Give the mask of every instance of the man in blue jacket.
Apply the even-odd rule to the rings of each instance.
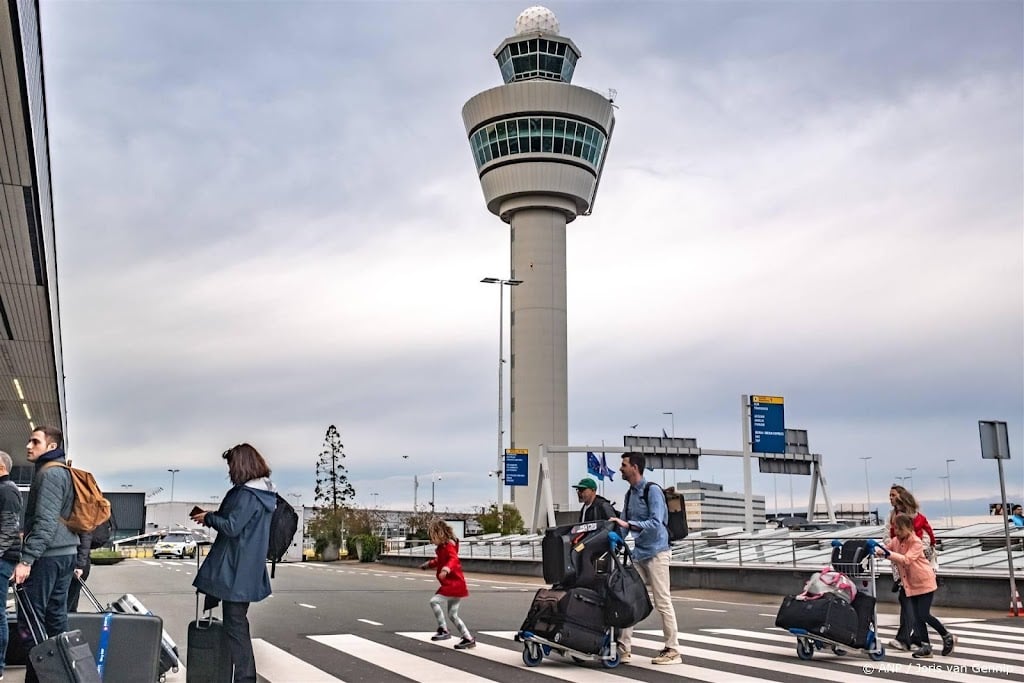
[[[622,478],[630,484],[621,518],[614,517],[609,519],[636,537],[632,555],[635,566],[652,593],[654,606],[661,615],[664,639],[664,646],[660,653],[652,659],[652,663],[658,665],[679,664],[682,660],[678,648],[678,629],[670,589],[670,562],[671,556],[667,524],[667,505],[663,490],[659,486],[648,484],[643,477],[645,458],[641,453],[623,453],[620,471]],[[630,662],[632,626],[621,631],[619,646],[620,662]]]
[[[62,446],[63,434],[59,428],[40,425],[32,432],[27,447],[27,459],[35,465],[35,473],[25,507],[24,535],[20,562],[14,570],[15,584],[23,585],[24,595],[35,612],[43,622],[47,635],[55,635],[68,630],[67,621],[67,595],[75,564],[75,558],[79,541],[77,534],[70,532],[61,520],[70,515],[74,500],[74,491],[70,474],[65,467],[47,466],[51,463],[63,465],[66,461]],[[19,609],[19,625],[23,632],[29,632],[25,615]],[[30,666],[26,675],[27,682],[36,679]]]

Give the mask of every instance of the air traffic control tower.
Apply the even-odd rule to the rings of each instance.
[[[533,524],[533,502],[537,493],[539,445],[565,445],[568,441],[566,267],[566,226],[578,216],[591,213],[614,123],[611,97],[570,84],[580,52],[571,40],[559,34],[559,24],[553,12],[540,6],[524,10],[515,21],[515,35],[505,39],[494,52],[505,84],[477,94],[464,105],[462,114],[488,210],[510,225],[511,277],[523,283],[511,289],[511,448],[529,449],[529,485],[513,489],[513,498],[528,528]],[[566,456],[557,453],[550,458],[552,502],[561,510],[570,509],[568,464]]]

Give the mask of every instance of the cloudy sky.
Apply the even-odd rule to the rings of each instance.
[[[178,468],[175,498],[209,499],[228,487],[219,452],[247,440],[268,456],[280,487],[311,499],[314,465],[328,424],[341,431],[358,503],[412,507],[413,475],[421,475],[420,503],[435,472],[437,508],[464,509],[494,501],[498,301],[481,276],[508,276],[508,228],[485,210],[460,113],[467,98],[502,81],[491,53],[508,34],[525,2],[44,2],[41,6],[62,303],[70,451],[108,487],[170,488],[169,468]],[[823,455],[832,498],[839,502],[881,501],[895,477],[908,475],[933,516],[941,515],[946,458],[963,513],[983,513],[980,502],[999,499],[996,465],[979,457],[978,419],[1008,420],[1013,458],[1006,466],[1010,498],[1024,499],[1024,193],[1021,2],[557,2],[549,5],[584,54],[573,82],[601,91],[617,90],[617,123],[594,212],[568,226],[570,442],[621,445],[624,433],[660,435],[663,428],[715,449],[741,449],[740,394],[784,395],[788,427],[808,429],[811,449]],[[741,468],[735,459],[705,458],[696,477],[741,490]],[[788,508],[791,482],[755,473],[754,490]],[[795,502],[806,502],[808,477],[793,477]],[[583,456],[572,456],[570,477],[583,475]],[[622,500],[617,477],[608,497]]]

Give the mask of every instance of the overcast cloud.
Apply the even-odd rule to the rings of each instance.
[[[227,488],[219,452],[247,440],[266,454],[281,488],[311,497],[314,463],[329,423],[340,429],[359,503],[410,507],[413,474],[439,473],[437,508],[465,509],[495,501],[497,303],[481,277],[508,275],[508,228],[486,211],[459,112],[469,96],[502,83],[492,54],[528,2],[43,3],[42,19],[62,303],[70,451],[107,486],[169,487],[168,467],[179,468],[175,497],[210,498]],[[621,445],[623,433],[656,434],[673,429],[709,448],[741,449],[739,397],[745,392],[785,396],[787,426],[807,429],[812,450],[822,453],[834,502],[863,502],[867,454],[874,503],[911,467],[919,498],[941,502],[945,460],[951,457],[955,498],[998,499],[995,464],[979,460],[977,419],[1007,419],[1010,430],[1009,494],[1024,500],[1024,176],[1022,4],[1011,2],[560,2],[549,5],[583,53],[573,82],[602,91],[617,89],[617,122],[593,215],[568,228],[570,442]],[[742,472],[736,460],[706,458],[695,477],[741,489]],[[754,473],[755,488],[773,507],[774,478]],[[794,477],[796,503],[806,501],[808,478]],[[583,476],[583,456],[574,456],[570,477]],[[778,481],[780,505],[788,506],[789,483]]]

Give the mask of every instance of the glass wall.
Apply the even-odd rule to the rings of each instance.
[[[599,168],[606,144],[606,135],[595,127],[581,122],[564,118],[548,117],[525,117],[510,119],[491,124],[476,131],[469,139],[478,170],[487,162],[506,156],[528,153],[543,153],[564,154],[584,160],[595,168]]]
[[[506,84],[516,81],[538,79],[552,80],[570,83],[578,56],[571,46],[557,41],[539,38],[508,44],[497,56],[503,79]]]

